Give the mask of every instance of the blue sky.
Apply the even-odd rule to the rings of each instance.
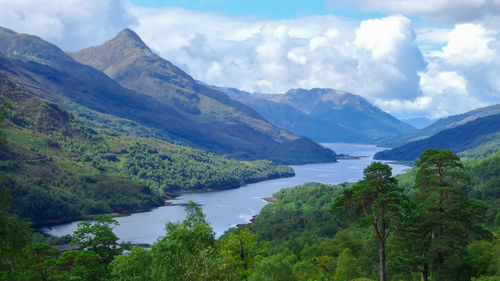
[[[172,6],[179,7],[189,10],[219,13],[231,16],[256,16],[271,19],[288,19],[311,15],[318,15],[333,14],[358,19],[376,18],[386,16],[386,13],[378,12],[365,11],[358,9],[351,5],[343,5],[334,8],[327,4],[325,0],[263,0],[167,0],[131,0],[132,4],[136,6],[159,8]]]

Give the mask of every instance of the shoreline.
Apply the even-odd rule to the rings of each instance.
[[[183,194],[194,193],[201,193],[214,192],[239,188],[249,184],[261,182],[274,179],[287,178],[296,176],[294,171],[293,175],[277,176],[273,176],[266,178],[260,178],[246,182],[240,182],[238,186],[226,186],[218,188],[195,189],[191,190],[183,190],[172,192],[166,192],[163,198],[163,204],[160,204],[148,207],[132,208],[127,210],[121,211],[115,211],[110,213],[92,214],[84,215],[76,217],[58,220],[54,220],[36,224],[32,224],[33,229],[40,232],[45,235],[53,236],[49,233],[39,230],[46,227],[50,229],[51,227],[70,223],[78,221],[88,221],[93,220],[94,217],[102,215],[106,215],[112,217],[122,217],[129,216],[135,213],[148,212],[156,208],[167,206],[169,205],[167,201],[175,199]]]

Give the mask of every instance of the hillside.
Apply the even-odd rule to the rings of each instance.
[[[289,130],[298,135],[306,136],[320,142],[372,142],[378,138],[411,132],[415,130],[415,128],[399,120],[371,104],[362,97],[345,92],[331,89],[313,89],[309,90],[299,89],[291,90],[284,94],[252,94],[227,87],[224,91],[229,94],[231,98],[235,99],[251,107],[269,121],[274,124]]]
[[[483,117],[455,127],[451,129],[444,130],[428,138],[408,143],[408,144],[389,150],[382,151],[375,154],[374,158],[382,160],[415,161],[423,151],[429,148],[442,149],[447,149],[459,154],[462,153],[471,157],[483,157],[500,150],[500,114],[490,116]]]
[[[401,135],[396,138],[383,138],[376,142],[379,146],[388,147],[394,147],[401,146],[407,143],[418,140],[427,138],[443,130],[453,128],[464,124],[482,117],[484,117],[500,113],[500,104],[479,108],[462,114],[455,115],[440,119],[425,127],[424,128],[411,133]]]
[[[90,214],[128,211],[154,207],[162,204],[166,193],[190,190],[223,189],[237,187],[245,183],[272,178],[294,175],[290,167],[277,166],[268,161],[240,162],[202,151],[172,144],[155,139],[124,136],[113,131],[93,129],[85,125],[77,118],[56,104],[40,98],[0,73],[0,105],[7,103],[11,104],[9,118],[5,121],[6,133],[6,144],[1,144],[0,159],[0,171],[3,175],[5,186],[11,190],[13,197],[12,202],[13,212],[37,224],[59,222]]]
[[[267,159],[282,163],[300,164],[314,162],[335,162],[335,153],[309,140],[296,141],[299,137],[271,125],[251,109],[239,103],[232,101],[222,93],[202,87],[179,69],[151,53],[151,57],[138,55],[138,63],[127,64],[120,75],[127,73],[135,73],[142,78],[131,79],[131,87],[144,91],[144,93],[125,88],[99,70],[76,61],[57,47],[37,37],[18,33],[4,28],[0,28],[0,71],[12,77],[36,94],[73,110],[75,106],[66,106],[70,103],[87,110],[131,121],[141,126],[155,130],[162,139],[246,160]],[[138,50],[134,48],[138,43],[140,52],[148,52],[147,47],[140,45],[138,40],[127,30],[115,37],[120,43],[115,46],[119,49],[127,47],[123,40],[131,45],[129,51],[134,52]],[[293,146],[294,150],[303,150],[305,158],[288,154],[287,162],[279,159],[277,151],[284,150],[281,146],[288,147]],[[158,88],[151,86],[145,76],[153,77],[150,84],[159,85]],[[142,88],[136,85],[141,81],[147,81]],[[119,50],[112,54],[122,54]],[[307,146],[299,147],[306,142]],[[314,150],[306,151],[313,146]],[[73,111],[76,115],[81,111]]]

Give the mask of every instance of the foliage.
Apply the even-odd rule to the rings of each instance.
[[[279,166],[269,161],[261,160],[250,162],[237,161],[198,150],[171,144],[160,140],[121,135],[114,131],[90,128],[61,107],[38,97],[7,79],[0,79],[1,97],[12,104],[7,122],[7,142],[0,152],[0,171],[6,172],[5,185],[11,189],[13,197],[13,212],[38,224],[57,223],[77,218],[83,215],[116,212],[128,212],[139,209],[146,209],[161,205],[166,192],[173,192],[197,189],[202,190],[232,188],[243,184],[267,179],[293,175],[293,171],[290,167]]]
[[[220,246],[220,250],[227,260],[232,262],[233,269],[239,272],[242,279],[246,280],[252,267],[253,267],[256,260],[267,253],[267,243],[262,243],[257,235],[250,233],[247,227],[231,232],[226,238],[219,241]]]
[[[112,232],[112,227],[118,224],[117,221],[108,216],[96,216],[93,222],[85,221],[79,223],[77,229],[73,234],[71,242],[71,245],[76,245],[82,249],[90,251],[98,254],[105,264],[109,264],[116,255],[120,254],[123,250],[124,244],[120,245],[118,243],[118,237]]]
[[[31,235],[32,231],[29,223],[8,212],[10,208],[10,200],[11,196],[9,190],[5,189],[1,189],[0,192],[0,280],[15,280],[18,276],[20,270],[19,265],[23,257],[22,251],[24,247],[31,243]]]
[[[150,251],[144,249],[136,246],[134,246],[129,252],[122,255],[117,256],[111,263],[112,273],[113,280],[120,281],[138,281],[151,280],[152,276],[152,271],[151,265],[153,258]]]
[[[428,138],[414,141],[396,148],[379,152],[375,154],[374,158],[378,159],[406,161],[412,161],[417,160],[420,154],[424,153],[425,150],[430,148],[451,150],[455,153],[463,152],[470,157],[474,157],[478,155],[486,156],[497,151],[498,138],[500,133],[500,114],[497,114],[477,119],[451,129],[443,130]]]
[[[377,238],[379,245],[380,280],[386,281],[386,241],[389,237],[392,231],[398,227],[393,223],[401,214],[405,199],[402,194],[402,190],[398,188],[396,180],[392,176],[392,168],[386,164],[379,162],[374,162],[364,170],[364,179],[351,187],[344,190],[342,196],[336,198],[332,208],[333,214],[339,214],[345,217],[349,220],[358,220],[372,226]]]
[[[482,203],[465,197],[460,188],[463,184],[469,182],[469,176],[465,172],[459,158],[452,151],[446,150],[427,149],[422,155],[417,163],[418,170],[415,182],[415,192],[413,201],[406,206],[404,214],[400,222],[402,228],[398,233],[394,244],[398,257],[393,264],[397,271],[406,273],[406,278],[410,278],[410,272],[421,272],[424,280],[428,280],[430,275],[437,280],[469,280],[472,271],[466,246],[475,239],[489,237],[489,233],[483,226],[485,207]]]
[[[291,250],[297,255],[307,241],[316,241],[333,236],[339,229],[339,221],[334,217],[330,215],[328,206],[332,203],[335,197],[345,185],[332,186],[316,183],[308,183],[293,188],[283,189],[273,195],[277,200],[274,204],[270,204],[264,207],[251,225],[249,225],[250,230],[266,241],[270,241],[272,247],[285,242],[288,245],[283,245]]]
[[[350,248],[345,248],[339,256],[337,264],[337,268],[335,272],[335,276],[334,280],[341,281],[349,281],[356,278],[360,273],[360,269],[357,265],[357,260],[352,254]]]
[[[471,185],[467,187],[466,191],[468,192],[469,197],[485,202],[489,207],[486,213],[486,222],[491,228],[496,229],[500,228],[500,189],[498,188],[500,185],[500,151],[490,156],[482,159],[469,161],[465,162],[465,167],[471,176]]]
[[[293,269],[292,264],[289,257],[283,256],[282,254],[278,254],[261,260],[256,265],[253,274],[249,278],[249,280],[254,281],[293,281],[297,280],[293,273]]]

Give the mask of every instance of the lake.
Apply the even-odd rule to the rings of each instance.
[[[288,188],[308,182],[320,182],[326,184],[337,184],[345,182],[354,182],[363,178],[363,169],[371,163],[374,154],[383,149],[374,145],[368,145],[345,143],[325,143],[321,145],[334,150],[338,154],[348,154],[352,156],[362,156],[358,159],[338,160],[338,163],[316,164],[311,164],[291,167],[295,170],[295,177],[269,180],[257,183],[248,184],[239,188],[214,192],[196,193],[187,193],[166,202],[171,205],[159,207],[147,212],[134,213],[129,216],[114,218],[121,224],[113,229],[121,240],[136,243],[147,243],[152,244],[161,236],[165,234],[164,229],[165,223],[169,221],[175,222],[185,218],[184,205],[191,200],[201,206],[217,237],[224,233],[228,229],[237,225],[250,222],[251,218],[259,212],[268,202],[262,200],[283,188]],[[55,236],[70,234],[77,228],[78,221],[74,222],[40,229],[44,233]],[[402,165],[390,164],[394,175],[402,173],[410,167]]]

